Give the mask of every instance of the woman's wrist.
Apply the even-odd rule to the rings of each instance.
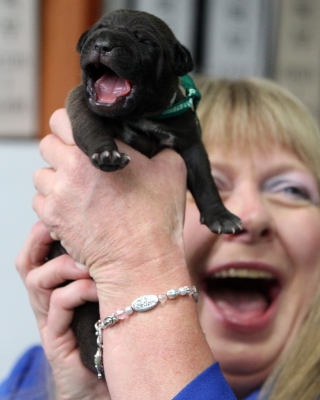
[[[187,266],[184,258],[180,256],[175,257],[171,254],[170,256],[161,257],[161,258],[144,263],[131,268],[123,268],[116,265],[102,267],[95,273],[93,277],[96,283],[98,296],[100,305],[100,310],[107,313],[113,312],[113,307],[119,308],[128,305],[136,298],[142,295],[152,293],[158,294],[165,293],[172,288],[179,288],[182,286],[191,286],[192,284]]]
[[[174,299],[168,300],[145,312],[136,312],[112,326],[102,330],[103,340],[103,350],[104,368],[111,395],[120,391],[123,398],[140,398],[138,387],[143,387],[147,390],[145,398],[152,398],[152,394],[158,393],[158,398],[173,398],[180,390],[205,369],[214,362],[212,354],[203,334],[198,318],[195,301],[192,295],[179,295]],[[148,282],[144,282],[144,289],[139,288],[138,296],[131,298],[131,301],[144,294],[153,294],[158,295],[164,293],[146,289]],[[113,308],[106,304],[102,304],[101,313],[102,319],[116,311],[117,307]],[[131,304],[124,301],[119,307],[124,307]],[[178,286],[167,286],[165,292],[169,289],[178,288]],[[148,368],[144,369],[145,364]]]

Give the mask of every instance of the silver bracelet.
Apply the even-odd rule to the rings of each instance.
[[[145,312],[150,310],[157,306],[159,303],[163,303],[169,299],[171,300],[176,298],[179,296],[184,296],[188,295],[193,297],[194,301],[198,303],[198,293],[195,286],[184,286],[177,289],[171,289],[166,294],[154,295],[144,295],[134,300],[131,306],[127,306],[126,308],[117,310],[114,314],[107,316],[103,321],[99,320],[96,322],[95,327],[97,339],[97,351],[94,357],[95,368],[96,368],[98,379],[102,378],[104,374],[103,357],[103,343],[102,330],[114,326],[115,324],[131,315],[134,311],[139,312]]]

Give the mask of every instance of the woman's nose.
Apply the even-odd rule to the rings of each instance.
[[[267,203],[259,189],[250,184],[241,189],[232,191],[232,194],[225,203],[226,207],[233,213],[237,215],[242,221],[242,230],[234,235],[225,235],[225,240],[239,240],[245,242],[252,243],[263,240],[268,240],[272,237],[274,230],[273,219],[268,207]]]

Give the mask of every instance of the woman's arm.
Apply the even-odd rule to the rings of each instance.
[[[101,172],[93,167],[88,159],[73,143],[70,125],[65,110],[58,110],[51,119],[51,128],[55,135],[50,135],[43,140],[40,147],[42,156],[53,168],[37,170],[34,180],[38,192],[34,200],[34,207],[40,218],[51,232],[60,238],[64,247],[73,258],[86,265],[97,286],[97,293],[100,305],[101,319],[128,305],[139,296],[150,294],[160,295],[171,289],[192,285],[184,256],[183,230],[186,184],[186,172],[183,160],[174,151],[166,150],[149,159],[120,142],[119,148],[131,156],[131,163],[123,170],[110,173]],[[181,296],[145,313],[135,313],[125,320],[103,331],[105,373],[112,399],[171,399],[196,376],[212,364],[214,360],[199,323],[193,297]]]

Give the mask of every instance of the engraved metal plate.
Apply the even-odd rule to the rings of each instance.
[[[133,301],[132,306],[133,309],[138,312],[144,312],[152,309],[157,305],[159,301],[157,296],[155,295],[146,295],[142,296]]]

